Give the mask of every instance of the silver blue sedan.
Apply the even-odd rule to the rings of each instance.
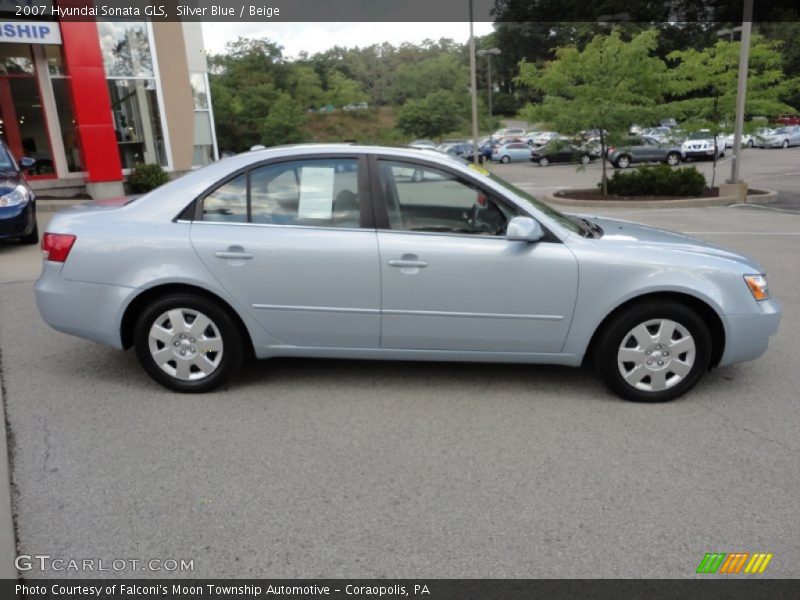
[[[651,402],[671,400],[689,390],[709,368],[759,358],[779,326],[780,306],[770,293],[764,271],[752,258],[679,234],[607,218],[561,214],[499,178],[432,153],[379,147],[300,145],[241,154],[193,172],[139,198],[91,203],[56,213],[43,237],[44,269],[36,285],[36,302],[45,321],[58,330],[121,349],[134,348],[144,370],[165,387],[182,392],[206,392],[231,379],[244,359],[290,356],[368,359],[542,363],[574,366],[592,363],[609,387],[625,399]]]

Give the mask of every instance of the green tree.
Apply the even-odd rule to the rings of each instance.
[[[722,124],[730,126],[734,120],[737,89],[740,41],[721,41],[701,50],[692,49],[671,52],[668,57],[675,65],[668,73],[668,85],[670,93],[675,99],[668,104],[668,110],[686,121],[689,127],[706,127],[719,131]],[[794,112],[793,108],[785,103],[784,99],[792,94],[797,84],[796,79],[786,77],[783,70],[783,61],[778,42],[769,42],[759,35],[754,35],[751,40],[745,113],[752,116],[770,116],[783,112]]]
[[[463,121],[463,106],[454,93],[443,90],[431,93],[422,100],[410,100],[401,108],[398,114],[397,125],[403,133],[420,137],[441,139],[442,135],[458,128]]]
[[[609,135],[601,134],[601,151],[605,154],[607,143],[623,136],[632,122],[650,122],[659,116],[666,66],[663,61],[652,55],[657,43],[658,33],[654,30],[647,30],[636,35],[628,42],[624,41],[618,31],[605,35],[597,35],[580,51],[574,44],[556,50],[556,60],[540,66],[522,61],[517,82],[540,92],[543,96],[540,103],[527,105],[521,112],[521,116],[529,122],[544,122],[564,134],[574,134],[582,130],[593,129],[606,130]],[[602,192],[607,195],[607,174],[606,161],[602,161]]]
[[[360,84],[356,81],[347,77],[342,73],[336,70],[329,79],[329,89],[327,95],[328,102],[337,107],[341,107],[348,104],[356,103],[365,101],[367,97]]]
[[[325,93],[322,87],[320,78],[311,65],[294,65],[289,77],[292,96],[299,105],[304,108],[313,108],[317,107],[324,101]]]
[[[466,93],[469,83],[469,74],[467,66],[459,63],[458,58],[451,54],[441,54],[417,63],[409,63],[399,66],[395,75],[393,89],[393,97],[399,104],[408,99],[421,99],[436,91],[441,90],[457,91],[462,90]]]
[[[288,93],[280,93],[279,97],[272,106],[259,131],[263,143],[268,146],[283,144],[295,143],[304,141],[304,136],[301,129],[306,120],[306,116],[303,110]]]

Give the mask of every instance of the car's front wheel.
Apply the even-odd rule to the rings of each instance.
[[[141,312],[135,327],[135,350],[142,367],[154,379],[166,387],[177,392],[196,393],[208,392],[220,386],[237,371],[243,361],[243,339],[236,324],[227,312],[215,303],[201,296],[179,293],[169,295],[154,301]]]
[[[663,301],[637,304],[617,315],[604,329],[595,348],[595,362],[601,376],[612,390],[626,400],[641,402],[663,402],[675,399],[685,393],[697,383],[710,364],[712,344],[709,330],[702,318],[692,309],[682,304]]]
[[[540,157],[538,161],[538,164],[542,167],[546,167],[548,166],[550,162],[548,158],[546,157]]]
[[[788,140],[784,140],[782,143],[782,148],[785,149],[789,147],[789,142]]]
[[[34,222],[33,228],[30,234],[27,235],[20,238],[20,242],[23,244],[33,245],[38,244],[40,239],[38,227],[38,223]],[[34,213],[34,219],[36,218]]]
[[[624,169],[629,167],[631,163],[630,159],[627,155],[623,155],[618,158],[616,162],[616,166],[619,168],[623,168]]]
[[[580,157],[580,162],[584,165],[588,165],[591,161],[591,157],[587,154],[585,154]]]
[[[504,164],[508,164],[510,161],[511,160],[509,156],[508,155],[504,155],[500,160],[500,162]]]

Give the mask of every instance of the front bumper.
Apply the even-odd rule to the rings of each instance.
[[[0,208],[0,239],[11,237],[21,237],[32,233],[35,223],[35,203],[30,201],[22,206],[4,207]]]
[[[127,287],[106,285],[67,280],[61,276],[61,263],[45,261],[42,273],[35,285],[35,297],[40,314],[47,324],[59,331],[122,349],[121,328],[122,315],[136,289]]]
[[[746,315],[724,315],[726,335],[725,350],[721,359],[719,366],[726,366],[740,362],[753,360],[761,356],[767,350],[770,337],[777,333],[781,317],[781,307],[778,301],[774,299],[759,302],[760,312]]]
[[[711,148],[707,150],[683,150],[682,154],[684,158],[713,158],[715,149]]]

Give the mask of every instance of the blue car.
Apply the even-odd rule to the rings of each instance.
[[[501,145],[494,149],[491,157],[493,161],[498,161],[505,164],[514,161],[529,161],[531,154],[531,147],[527,144],[523,142],[514,142]]]
[[[13,157],[4,143],[0,140],[0,239],[9,238],[17,239],[24,244],[38,244],[39,236],[36,218],[35,195],[27,183],[22,170]],[[32,158],[23,157],[20,162],[23,169],[31,168],[35,162]]]

